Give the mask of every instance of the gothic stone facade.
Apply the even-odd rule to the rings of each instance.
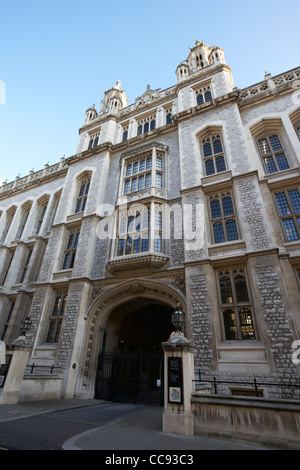
[[[106,92],[99,111],[93,106],[86,111],[76,154],[30,175],[2,185],[0,189],[0,338],[8,344],[18,337],[20,324],[29,313],[31,325],[26,337],[32,349],[29,365],[54,367],[50,376],[46,367],[26,369],[20,392],[20,399],[60,397],[94,397],[99,351],[114,351],[120,346],[121,332],[131,344],[131,351],[147,327],[152,340],[179,301],[186,314],[186,335],[195,344],[195,378],[201,372],[202,378],[237,381],[257,379],[274,387],[260,387],[265,396],[280,397],[289,395],[298,398],[295,389],[274,385],[279,382],[296,383],[299,371],[296,362],[292,360],[293,344],[300,334],[300,180],[299,176],[300,136],[299,67],[272,78],[268,73],[263,81],[245,89],[236,88],[222,49],[197,42],[187,57],[176,69],[177,83],[166,90],[149,88],[129,106],[120,82]],[[134,324],[126,337],[124,326],[131,313],[138,310]],[[222,393],[232,393],[232,386],[223,383]],[[157,313],[146,321],[149,307]]]

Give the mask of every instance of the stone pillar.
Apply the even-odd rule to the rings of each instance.
[[[26,340],[24,336],[20,336],[19,338],[9,345],[8,344],[8,349],[13,352],[8,371],[5,381],[3,389],[1,389],[0,399],[0,403],[5,404],[14,404],[19,402],[20,396],[20,388],[23,380],[25,369],[31,349],[28,345]]]
[[[173,433],[188,436],[194,436],[194,418],[192,413],[191,398],[194,388],[194,345],[185,337],[183,333],[177,331],[172,334],[167,342],[163,343],[165,367],[165,400],[163,416],[163,432]]]

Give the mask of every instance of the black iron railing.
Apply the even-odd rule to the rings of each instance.
[[[61,373],[62,369],[62,368],[53,364],[50,366],[43,365],[39,365],[32,363],[34,364],[27,365],[25,371],[25,375],[36,374],[47,375],[51,375]]]
[[[215,376],[211,379],[204,379],[201,374],[201,371],[199,371],[199,379],[193,381],[196,383],[208,383],[212,384],[212,388],[215,395],[219,393],[219,385],[237,385],[241,388],[234,389],[234,394],[238,395],[239,390],[242,395],[243,390],[240,386],[249,387],[249,390],[245,390],[245,395],[250,394],[253,390],[253,395],[257,397],[263,396],[263,390],[261,390],[261,387],[278,387],[278,393],[280,393],[279,388],[292,389],[300,389],[300,383],[288,382],[262,382],[258,380],[255,377],[251,380],[239,381],[229,380],[225,380],[217,379]]]

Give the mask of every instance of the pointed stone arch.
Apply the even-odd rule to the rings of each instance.
[[[138,298],[160,303],[175,309],[178,301],[186,312],[186,301],[185,296],[176,286],[159,281],[140,279],[135,279],[122,282],[117,285],[102,292],[96,297],[90,305],[85,315],[86,325],[86,331],[84,347],[83,349],[84,353],[82,368],[83,372],[82,377],[81,391],[80,394],[86,394],[90,397],[93,397],[98,356],[108,318],[112,312],[122,305],[133,301]]]

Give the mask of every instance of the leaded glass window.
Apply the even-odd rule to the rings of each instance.
[[[220,243],[239,239],[239,235],[236,220],[235,212],[231,192],[225,193],[219,193],[215,195],[209,197],[211,220],[213,236],[213,243]]]
[[[226,340],[252,340],[256,339],[254,324],[252,313],[252,309],[249,296],[245,271],[242,267],[235,269],[229,269],[218,273],[219,287],[221,303],[221,309],[224,328],[224,336]]]
[[[258,140],[258,144],[260,153],[265,169],[266,173],[269,174],[288,169],[289,165],[283,148],[279,136],[276,134],[264,137]]]
[[[205,172],[207,176],[225,171],[226,171],[225,155],[224,153],[223,146],[220,133],[206,138],[202,139],[202,150],[205,168]]]
[[[280,217],[286,240],[287,241],[291,241],[300,239],[300,194],[298,188],[292,188],[277,192],[274,195],[276,204],[278,212]]]

